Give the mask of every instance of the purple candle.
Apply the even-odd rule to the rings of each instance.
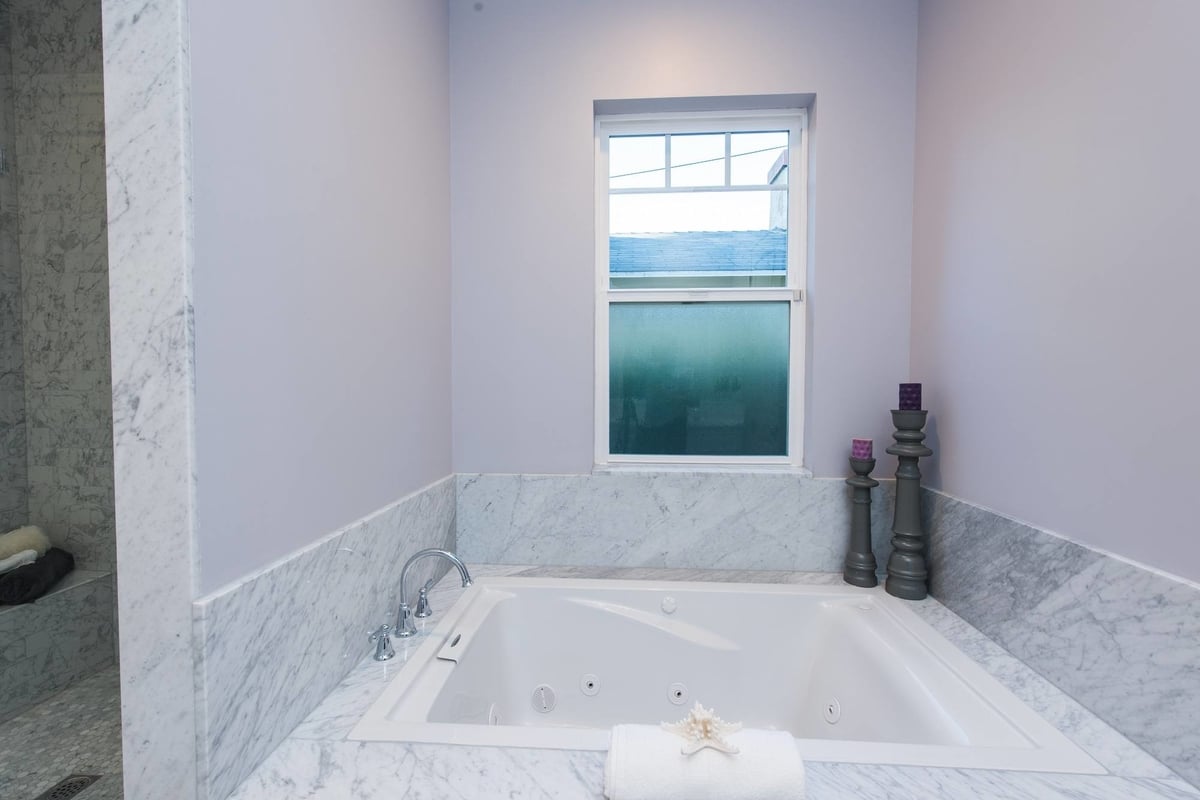
[[[899,410],[921,410],[922,406],[922,384],[918,383],[901,383],[899,386]]]
[[[856,459],[871,459],[873,456],[873,440],[868,438],[852,438],[852,457]]]

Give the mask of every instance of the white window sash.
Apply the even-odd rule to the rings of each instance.
[[[804,307],[808,252],[808,146],[806,109],[792,112],[725,112],[710,114],[630,115],[597,117],[595,129],[595,171],[596,235],[594,453],[596,469],[662,465],[669,467],[771,467],[803,470],[804,402],[806,379],[806,316]],[[766,302],[789,301],[789,363],[787,456],[686,456],[610,454],[609,449],[609,306],[613,303],[648,302]],[[758,287],[677,290],[610,288],[608,202],[610,194],[660,193],[691,191],[736,191],[745,190],[788,191],[787,286],[770,288]],[[667,179],[664,186],[645,189],[609,189],[608,162],[608,138],[613,135],[730,132],[760,132],[789,130],[789,180],[786,186],[730,187],[670,187]],[[669,177],[669,151],[665,165]]]

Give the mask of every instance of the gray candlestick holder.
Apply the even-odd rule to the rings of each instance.
[[[920,516],[920,471],[918,465],[919,458],[932,455],[932,450],[922,444],[925,438],[926,410],[892,410],[895,444],[885,451],[897,456],[899,460],[896,476],[896,490],[892,545],[893,551],[888,561],[885,588],[888,593],[903,599],[920,600],[927,596],[927,572],[924,554],[924,536]]]
[[[856,476],[846,479],[846,483],[853,488],[850,542],[845,560],[843,577],[845,582],[858,587],[874,587],[878,585],[876,559],[871,548],[871,489],[880,484],[869,476],[876,463],[875,458],[863,459],[850,457],[849,463]]]

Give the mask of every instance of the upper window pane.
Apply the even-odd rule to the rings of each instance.
[[[686,288],[777,287],[786,285],[787,265],[787,196],[784,190],[615,194],[610,197],[609,267],[611,288]]]
[[[676,187],[725,186],[725,134],[692,134],[670,136],[671,164],[671,185]]]
[[[610,235],[696,231],[715,231],[787,229],[786,215],[772,218],[772,196],[786,197],[786,191],[747,190],[743,191],[616,194],[610,195]]]
[[[787,164],[786,156],[788,144],[788,133],[784,131],[761,133],[736,133],[731,135],[731,184],[740,186],[779,183],[776,179],[779,169]]]
[[[609,139],[609,162],[610,188],[616,189],[627,188],[652,188],[665,186],[666,172],[666,151],[664,134],[652,136],[614,136]]]

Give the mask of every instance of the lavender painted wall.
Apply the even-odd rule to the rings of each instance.
[[[806,463],[819,475],[842,475],[852,435],[885,437],[897,382],[907,378],[917,4],[914,0],[748,0],[744,2],[617,0],[602,3],[484,2],[450,0],[454,385],[454,465],[456,472],[575,473],[590,471],[593,460],[593,322],[594,290],[593,100],[814,92],[813,137],[815,242],[809,281],[809,397],[806,410]]]
[[[1200,4],[1186,0],[1076,0],[964,3],[953,0],[921,0],[912,309],[912,375],[925,381],[935,459],[927,471],[931,486],[1077,540],[1194,579],[1200,579],[1200,554],[1193,506],[1184,499],[1200,475],[1193,409],[1200,387],[1192,319],[1200,285],[1200,245],[1194,223],[1200,216],[1200,164],[1194,140],[1200,121],[1195,95],[1200,56],[1193,39],[1200,28]]]
[[[352,5],[317,2],[207,0],[191,4],[191,88],[195,175],[195,317],[199,543],[203,593],[257,568],[450,473],[450,348],[448,31],[446,5],[435,2],[369,0]]]

